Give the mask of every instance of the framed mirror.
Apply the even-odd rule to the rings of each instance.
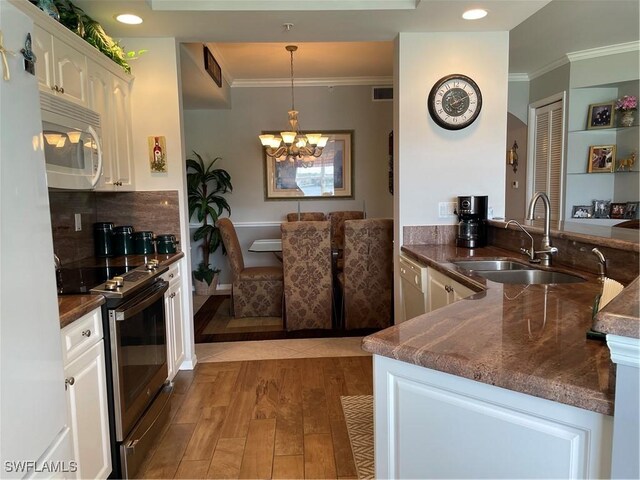
[[[329,139],[320,156],[316,157],[288,158],[284,156],[276,158],[270,157],[263,152],[263,156],[265,168],[265,200],[289,199],[293,198],[308,199],[353,198],[353,131],[319,131],[323,136],[327,136]],[[262,132],[266,134],[279,135],[279,132]]]

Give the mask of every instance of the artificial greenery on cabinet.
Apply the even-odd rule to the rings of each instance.
[[[30,0],[37,6],[59,21],[63,25],[68,29],[76,34],[124,69],[129,74],[131,70],[127,60],[132,60],[136,58],[147,50],[143,50],[126,52],[122,46],[105,32],[101,24],[90,17],[81,9],[68,0]],[[59,19],[51,14],[51,2],[55,6]]]

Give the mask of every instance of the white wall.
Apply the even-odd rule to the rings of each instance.
[[[168,190],[177,190],[179,194],[181,248],[185,254],[185,259],[181,260],[183,292],[191,292],[190,241],[187,215],[185,157],[183,141],[180,69],[178,46],[174,38],[128,38],[121,41],[128,49],[135,50],[145,49],[149,51],[130,63],[135,77],[132,88],[132,106],[133,154],[134,158],[136,190],[141,191]],[[167,173],[151,173],[149,166],[148,149],[148,136],[165,136],[166,143]],[[192,307],[192,295],[185,295],[183,311],[185,324],[185,338],[186,360],[182,367],[188,368],[196,363],[193,336]]]
[[[495,216],[504,217],[505,148],[506,142],[508,76],[508,32],[470,33],[452,33],[401,33],[399,37],[399,83],[397,87],[399,107],[396,141],[397,147],[399,184],[398,201],[399,226],[446,224],[456,223],[455,217],[438,218],[438,202],[453,202],[458,195],[487,195]],[[475,122],[463,130],[451,131],[440,128],[430,119],[426,104],[427,97],[431,88],[438,79],[452,73],[466,74],[477,82],[482,93],[483,103],[482,111]]]

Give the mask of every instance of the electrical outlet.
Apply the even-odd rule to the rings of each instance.
[[[439,213],[439,218],[445,218],[450,217],[455,215],[454,211],[456,206],[456,202],[440,202],[438,203]]]
[[[512,188],[517,189],[519,188],[519,182],[517,181],[513,181],[512,184]]]
[[[80,213],[76,213],[75,215],[74,213],[75,227],[75,231],[78,232],[82,230],[82,224],[81,215]]]

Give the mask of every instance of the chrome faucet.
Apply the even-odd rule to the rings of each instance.
[[[535,254],[540,254],[540,264],[544,266],[551,266],[551,256],[557,253],[558,249],[552,246],[550,240],[550,226],[551,206],[548,196],[543,192],[536,192],[529,203],[527,219],[532,221],[534,218],[535,207],[538,199],[542,199],[544,206],[544,230],[541,245],[541,250],[535,252]]]
[[[607,269],[606,260],[604,256],[601,251],[597,248],[593,247],[592,252],[598,259],[599,265],[599,280],[603,282],[607,276]]]
[[[538,263],[541,261],[535,257],[534,243],[534,239],[530,234],[518,221],[514,220],[509,220],[506,224],[504,228],[506,229],[512,223],[516,225],[530,238],[531,242],[531,249],[520,248],[521,253],[526,254],[529,258],[530,263]]]

